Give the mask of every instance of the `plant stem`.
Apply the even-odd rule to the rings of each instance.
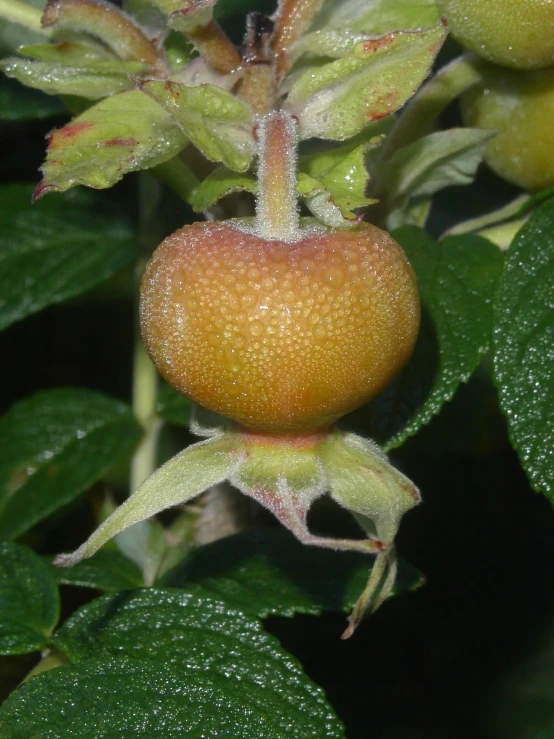
[[[457,58],[443,68],[428,82],[419,90],[401,115],[385,142],[382,155],[384,161],[389,160],[395,152],[423,136],[430,131],[436,118],[450,102],[482,79],[479,62],[474,55],[468,54]]]
[[[50,36],[50,31],[43,28],[41,24],[42,14],[41,10],[18,0],[0,0],[0,17],[4,20],[12,22],[36,32],[40,33],[46,36]]]
[[[132,493],[155,471],[157,464],[157,444],[162,423],[156,414],[156,409],[158,382],[157,372],[144,348],[137,327],[133,364],[133,409],[137,419],[144,429],[144,436],[136,450],[131,463],[130,480],[130,489]]]
[[[200,183],[200,181],[185,161],[178,155],[172,159],[157,166],[150,170],[152,174],[171,189],[183,200],[187,203],[191,194]]]
[[[156,413],[158,382],[157,371],[148,356],[142,342],[138,317],[138,303],[135,312],[135,328],[132,387],[132,407],[138,421],[144,429],[144,436],[136,449],[131,462],[130,477],[130,493],[134,492],[156,469],[157,455],[157,443],[162,424]],[[139,180],[139,236],[145,256],[139,260],[136,267],[136,289],[138,294],[145,264],[159,240],[156,214],[160,195],[160,184],[147,173],[141,173]]]
[[[283,111],[268,113],[261,121],[258,128],[258,197],[256,205],[255,231],[259,237],[271,240],[294,241],[299,238],[299,216],[296,189],[296,171],[298,138],[296,120],[289,114]]]

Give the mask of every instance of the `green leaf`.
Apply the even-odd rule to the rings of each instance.
[[[0,542],[0,655],[18,655],[40,650],[47,646],[49,637],[57,623],[59,615],[59,600],[57,587],[47,565],[30,549],[8,542]]]
[[[0,713],[4,739],[49,735],[50,739],[137,736],[145,739],[183,736],[281,739],[285,736],[300,739],[344,739],[343,729],[321,690],[307,678],[296,661],[285,652],[274,637],[264,633],[259,621],[214,600],[200,599],[177,590],[146,589],[99,598],[75,613],[56,635],[55,644],[77,664],[62,666],[30,681],[8,699]]]
[[[395,152],[391,159],[382,165],[384,184],[384,196],[391,205],[395,204],[402,210],[406,208],[408,199],[415,197],[428,197],[445,187],[467,185],[473,181],[478,167],[482,160],[488,141],[497,134],[494,132],[468,128],[454,128],[449,130],[435,132]],[[402,225],[400,216],[396,214],[388,225],[392,228]]]
[[[140,569],[129,559],[118,550],[106,548],[96,553],[93,557],[78,564],[71,568],[59,568],[49,564],[51,573],[58,584],[70,585],[97,589],[105,591],[114,591],[144,586],[144,580]]]
[[[37,197],[52,189],[64,191],[78,184],[100,189],[112,186],[128,172],[151,168],[172,158],[185,147],[187,140],[173,120],[164,110],[140,90],[131,90],[107,98],[94,105],[63,128],[56,130],[51,134],[46,160],[42,168],[44,178],[36,193]]]
[[[257,192],[257,183],[255,178],[251,175],[238,173],[222,166],[217,168],[204,179],[194,191],[189,202],[193,209],[198,212],[205,212],[216,202],[223,197],[232,193],[244,191],[252,193]]]
[[[237,534],[197,549],[177,567],[163,578],[162,585],[180,587],[201,597],[221,599],[244,612],[263,618],[273,615],[289,617],[299,613],[317,615],[324,611],[350,611],[366,584],[370,560],[367,555],[353,552],[337,552],[317,547],[307,547],[283,528]],[[420,573],[402,561],[394,592],[400,592],[418,587],[422,582]]]
[[[74,499],[96,481],[121,457],[130,451],[140,436],[140,430],[130,409],[125,405],[99,393],[77,389],[57,389],[37,394],[18,403],[0,418],[0,537],[9,538],[17,536],[51,513]]]
[[[27,45],[19,47],[18,52],[22,56],[41,61],[54,62],[61,65],[83,67],[101,61],[119,61],[117,57],[106,47],[87,39],[87,42],[81,41],[64,41],[57,43],[51,43]]]
[[[552,371],[554,352],[554,202],[550,200],[536,210],[518,234],[508,252],[504,271],[500,283],[494,314],[494,372],[502,409],[507,419],[510,438],[533,487],[554,502],[554,452],[552,441],[554,434],[554,377]]]
[[[130,75],[138,74],[144,71],[145,65],[140,62],[102,61],[91,63],[84,67],[68,66],[57,62],[41,61],[11,57],[0,62],[0,70],[8,76],[29,87],[37,89],[52,95],[73,95],[90,99],[95,99],[111,96],[134,87]]]
[[[46,95],[38,91],[28,89],[16,81],[0,75],[0,120],[8,121],[27,120],[46,118],[64,113],[65,109],[60,100]]]
[[[175,82],[151,80],[143,83],[141,89],[167,111],[183,132],[210,161],[221,162],[232,170],[246,171],[255,152],[255,144],[252,132],[253,125],[252,112],[249,106],[222,88],[208,84],[190,87]]]
[[[57,196],[33,205],[31,199],[33,188],[22,183],[0,187],[0,330],[44,308],[80,294],[108,278],[137,257],[139,249],[138,241],[127,212],[103,195],[82,191],[63,196]]]
[[[162,382],[159,387],[156,410],[158,416],[169,423],[179,426],[189,427],[192,409],[192,402],[186,397],[179,393],[166,383]]]
[[[302,683],[309,681],[300,673],[280,674],[278,658],[267,657],[262,685],[229,676],[191,669],[187,664],[178,665],[151,660],[104,654],[76,665],[66,665],[33,679],[10,697],[0,711],[4,739],[24,739],[47,736],[51,739],[118,739],[125,736],[147,739],[164,739],[217,737],[221,739],[282,739],[283,735],[298,739],[315,739],[324,736],[329,739],[344,739],[342,728],[330,708],[323,708],[323,697],[310,695]],[[304,700],[304,706],[295,706],[294,695],[297,691]],[[236,659],[243,659],[243,650],[238,649]],[[284,677],[292,681],[285,685]],[[283,693],[272,692],[283,688]]]
[[[423,82],[445,37],[445,29],[441,23],[427,30],[389,34],[378,39],[370,38],[356,45],[352,53],[330,63],[310,68],[293,84],[287,102],[287,109],[299,118],[300,138],[320,137],[326,139],[344,140],[353,136],[371,121],[378,120],[398,110]]]
[[[405,251],[417,274],[422,304],[422,325],[414,353],[408,364],[386,390],[369,405],[373,434],[388,450],[400,445],[436,415],[444,403],[451,399],[461,383],[468,380],[489,347],[491,338],[494,295],[503,264],[503,256],[495,246],[483,238],[475,236],[450,237],[440,242],[435,241],[423,231],[414,227],[405,227],[392,233]]]
[[[338,29],[332,28],[326,28],[305,35],[294,45],[294,55],[297,57],[304,53],[318,57],[340,58],[354,51],[357,45],[367,39],[367,33],[357,30],[342,28]]]
[[[366,197],[366,189],[370,178],[364,161],[369,144],[350,143],[330,150],[302,158],[300,165],[302,170],[298,175],[297,190],[306,200],[306,205],[316,217],[328,226],[340,228],[352,227],[356,225],[356,214],[353,209],[364,207],[376,201]]]
[[[436,0],[333,0],[326,3],[316,22],[317,27],[329,26],[336,28],[349,28],[372,33],[384,33],[395,30],[404,29],[412,29],[435,25],[440,19],[440,14]]]
[[[82,33],[86,37],[98,40],[107,50],[111,50],[116,57],[124,61],[139,61],[152,68],[154,73],[161,73],[165,71],[156,43],[147,36],[145,32],[130,15],[124,12],[115,4],[90,0],[86,3],[79,0],[56,0],[56,2],[47,2],[41,23],[43,28],[52,29],[53,33],[63,38],[64,34],[71,36]]]

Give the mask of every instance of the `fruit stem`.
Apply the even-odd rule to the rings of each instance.
[[[444,67],[428,82],[417,92],[400,117],[385,142],[382,155],[383,162],[389,160],[395,152],[430,132],[437,117],[453,100],[482,79],[480,68],[477,58],[470,53],[455,59]]]
[[[296,172],[298,139],[296,118],[283,111],[273,111],[262,118],[258,128],[258,196],[256,204],[255,232],[260,238],[290,242],[299,240],[299,216],[296,189]]]
[[[42,34],[46,36],[50,36],[50,30],[42,28],[41,22],[42,14],[41,10],[18,0],[0,0],[0,16],[3,20],[15,23],[31,30]]]

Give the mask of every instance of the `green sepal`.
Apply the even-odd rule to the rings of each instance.
[[[326,28],[304,35],[294,47],[295,56],[300,56],[304,54],[317,57],[341,58],[348,54],[352,53],[357,45],[367,39],[367,33],[361,31],[348,28]]]
[[[212,21],[213,17],[216,0],[153,0],[153,3],[166,18],[169,27],[181,33],[187,34],[207,25]]]
[[[12,57],[0,62],[0,69],[8,76],[27,86],[52,95],[72,95],[95,100],[117,94],[134,87],[131,76],[144,72],[146,68],[142,62],[100,61],[93,62],[83,67],[68,66],[56,62],[31,60]]]
[[[110,187],[122,178],[128,172],[151,168],[172,158],[186,146],[187,140],[179,128],[164,110],[140,90],[130,90],[105,99],[94,105],[66,126],[53,132],[50,137],[46,160],[42,168],[44,177],[34,197],[39,197],[49,190],[64,191],[78,184],[101,189]]]
[[[256,148],[252,131],[253,125],[252,110],[248,105],[221,88],[210,84],[189,87],[172,81],[149,80],[142,83],[141,89],[165,110],[194,145],[211,161],[221,162],[231,169],[237,171],[246,171],[252,159]]]
[[[387,544],[393,543],[402,515],[420,502],[419,492],[412,482],[391,465],[384,453],[374,443],[353,434],[343,433],[329,435],[321,450],[321,457],[329,483],[331,497],[351,512],[371,522],[380,540]]]
[[[352,228],[356,226],[357,216],[353,209],[360,208],[376,202],[365,194],[370,179],[364,162],[366,153],[370,146],[378,144],[382,138],[376,137],[368,143],[351,142],[328,151],[302,157],[300,161],[301,170],[298,175],[296,190],[316,218],[329,227],[342,228]],[[257,192],[257,181],[252,175],[233,172],[222,165],[207,176],[194,191],[189,202],[197,212],[204,212],[221,198],[229,194],[242,191],[254,194]]]
[[[84,42],[80,41],[64,41],[58,43],[36,44],[24,45],[18,48],[18,53],[22,56],[40,61],[53,62],[64,65],[81,67],[99,61],[117,61],[117,56],[107,48],[91,41]]]
[[[120,506],[102,523],[83,545],[71,554],[59,555],[54,562],[55,566],[69,567],[92,555],[109,540],[129,527],[154,515],[170,507],[187,502],[209,487],[226,479],[240,460],[235,453],[233,438],[221,434],[211,439],[190,446],[170,460],[152,475]]]
[[[383,196],[390,205],[390,213],[387,223],[387,228],[391,229],[415,223],[409,212],[412,198],[428,199],[440,190],[450,186],[469,185],[475,177],[477,169],[483,159],[488,142],[497,133],[474,128],[454,128],[448,130],[435,132],[426,136],[407,146],[396,151],[389,161],[380,164],[383,186]]]
[[[312,445],[305,446],[301,443],[296,444],[294,439],[282,442],[265,436],[248,438],[245,434],[240,442],[245,453],[245,458],[232,477],[231,482],[238,488],[250,495],[262,489],[266,495],[279,495],[281,487],[285,482],[291,493],[311,499],[323,494],[326,488],[326,481],[322,473],[323,471],[318,459],[317,448]]]
[[[355,46],[353,51],[340,59],[327,64],[311,67],[292,85],[286,105],[287,109],[298,118],[301,139],[316,137],[326,139],[343,140],[352,137],[371,121],[378,120],[395,112],[406,102],[425,79],[446,35],[446,28],[440,23],[432,28],[408,32],[397,32],[388,34],[380,38],[369,38]]]
[[[157,0],[158,4],[167,11],[171,8],[172,10],[169,16],[168,23],[171,28],[175,30],[186,34],[194,31],[199,28],[207,26],[212,20],[214,8],[216,4],[216,0]]]
[[[43,27],[53,29],[55,33],[64,32],[86,34],[100,41],[115,52],[120,59],[130,61],[141,61],[159,72],[163,71],[164,63],[155,45],[137,23],[127,14],[112,3],[95,0],[48,0],[42,20]]]
[[[325,431],[311,436],[280,436],[242,431],[224,423],[224,430],[202,427],[193,419],[191,430],[213,437],[187,448],[157,471],[72,554],[59,555],[53,564],[69,567],[92,555],[107,541],[130,527],[169,507],[187,502],[211,486],[225,479],[266,508],[304,544],[332,549],[378,555],[366,586],[352,613],[344,638],[350,636],[365,613],[375,609],[393,592],[396,575],[396,559],[393,542],[402,515],[420,501],[419,493],[414,485],[391,465],[384,454],[371,442],[338,430]],[[309,532],[307,516],[312,503],[326,492],[359,519],[369,538],[347,539],[320,536]]]
[[[354,228],[357,223],[357,214],[353,211],[378,201],[367,197],[366,192],[369,181],[369,174],[365,165],[365,156],[369,147],[378,143],[378,140],[365,144],[352,143],[302,158],[300,162],[301,171],[298,176],[297,191],[305,200],[307,206],[314,215],[327,226],[338,228]]]
[[[369,0],[333,0],[325,5],[317,20],[317,27],[346,28],[354,28],[358,31],[373,33],[385,33],[389,31],[401,29],[414,29],[435,25],[440,19],[440,12],[435,0]]]

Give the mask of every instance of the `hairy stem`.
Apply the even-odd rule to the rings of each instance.
[[[282,111],[268,113],[261,121],[258,128],[258,197],[256,205],[255,231],[262,238],[273,240],[294,241],[299,237],[299,216],[296,189],[296,173],[298,137],[296,120],[289,114]]]

